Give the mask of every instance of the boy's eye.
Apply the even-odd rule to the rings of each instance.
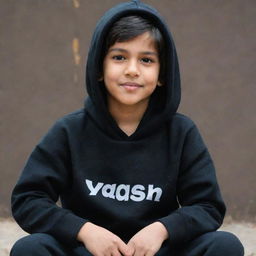
[[[140,60],[144,63],[149,64],[155,61],[151,60],[153,59],[147,58],[143,58]]]
[[[125,60],[125,57],[121,55],[117,55],[112,57],[113,59],[118,61]]]

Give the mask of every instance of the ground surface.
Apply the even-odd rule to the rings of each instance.
[[[242,242],[245,248],[245,256],[256,256],[256,224],[250,223],[238,222],[228,221],[222,226],[221,230],[229,231],[237,235]],[[11,248],[15,241],[21,237],[26,235],[26,233],[20,229],[18,225],[11,219],[0,219],[0,256],[8,256]]]

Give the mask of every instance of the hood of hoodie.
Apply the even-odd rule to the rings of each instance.
[[[129,2],[122,3],[108,10],[102,17],[97,24],[92,38],[87,60],[86,71],[86,86],[89,97],[86,99],[85,108],[90,117],[106,134],[114,139],[121,140],[136,140],[141,139],[153,133],[168,121],[176,112],[180,102],[180,75],[177,55],[173,39],[167,25],[156,9],[139,1],[134,0]],[[163,86],[157,88],[151,96],[148,107],[139,125],[134,133],[130,136],[126,135],[119,127],[108,111],[105,86],[103,82],[99,80],[99,74],[102,67],[102,53],[107,35],[114,22],[127,15],[138,15],[150,20],[161,32],[165,42],[165,63],[166,63]]]

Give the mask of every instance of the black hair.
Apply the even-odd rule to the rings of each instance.
[[[146,32],[149,32],[151,36],[155,43],[156,48],[158,52],[160,63],[160,68],[159,81],[164,85],[164,80],[165,60],[164,62],[165,50],[164,39],[159,29],[155,26],[151,20],[143,18],[142,16],[132,15],[123,17],[115,22],[108,33],[106,40],[105,46],[103,52],[103,56],[102,61],[107,53],[110,47],[117,42],[124,42],[134,38]]]

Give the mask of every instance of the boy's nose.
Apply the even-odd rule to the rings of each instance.
[[[124,72],[126,76],[136,77],[139,76],[140,72],[139,71],[138,63],[135,61],[129,61],[127,64],[126,69],[125,67],[125,72]]]

